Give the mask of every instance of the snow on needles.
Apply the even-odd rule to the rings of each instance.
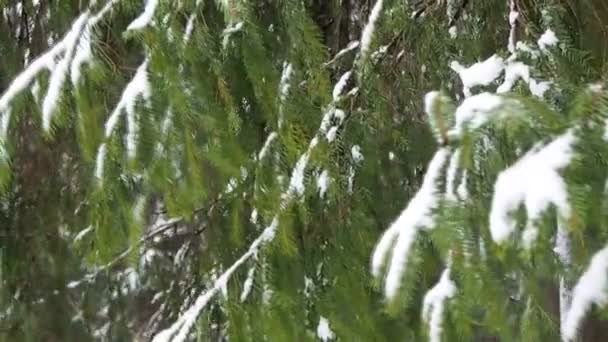
[[[450,154],[448,148],[441,148],[435,154],[429,165],[421,187],[414,197],[392,225],[386,231],[376,246],[372,259],[372,274],[377,278],[380,274],[381,268],[385,263],[389,255],[389,249],[394,245],[391,261],[389,265],[385,285],[385,294],[387,298],[392,299],[400,288],[402,277],[405,270],[410,249],[420,228],[433,228],[434,222],[432,211],[438,203],[438,191],[436,183],[440,175],[441,170]]]
[[[151,94],[151,89],[148,77],[147,68],[149,61],[147,57],[142,64],[138,68],[134,76],[124,90],[119,102],[106,123],[105,128],[105,135],[107,139],[112,135],[123,109],[126,113],[127,123],[127,152],[130,158],[134,157],[135,151],[135,141],[138,129],[135,117],[135,105],[140,95],[145,101],[149,101]]]
[[[352,73],[351,71],[348,71],[342,75],[339,80],[336,84],[334,88],[332,93],[333,97],[333,101],[336,102],[339,100],[342,93]]]
[[[325,342],[326,342],[335,338],[335,334],[331,329],[329,325],[329,321],[324,317],[320,316],[319,322],[317,328],[317,337],[321,340]]]
[[[543,147],[536,146],[513,165],[499,174],[495,184],[490,216],[490,230],[493,240],[498,243],[504,242],[514,232],[516,224],[511,214],[523,203],[527,212],[528,222],[526,230],[523,235],[524,246],[529,247],[535,240],[537,233],[535,222],[551,203],[555,205],[561,218],[568,218],[570,214],[570,208],[567,198],[566,184],[558,172],[570,163],[573,154],[572,146],[575,140],[574,131],[570,130]]]
[[[371,11],[368,22],[364,28],[361,39],[360,48],[360,52],[362,59],[365,59],[368,55],[372,39],[376,24],[382,10],[383,0],[377,0],[374,6]]]
[[[158,0],[146,0],[146,4],[144,10],[145,11],[139,15],[136,19],[131,22],[127,28],[127,31],[135,30],[139,30],[144,28],[149,25],[153,18],[156,8],[158,4]]]
[[[325,195],[329,187],[330,181],[329,173],[327,170],[323,170],[317,179],[317,187],[319,191],[320,198],[324,198]]]
[[[556,35],[555,32],[550,29],[547,29],[541,36],[538,40],[537,42],[539,47],[542,51],[546,51],[549,47],[551,47],[555,45],[559,42],[559,40]]]
[[[422,316],[423,320],[429,324],[429,342],[440,342],[442,330],[444,306],[446,300],[453,297],[457,291],[454,283],[450,278],[450,268],[446,268],[442,274],[438,283],[430,290],[426,294],[423,301]]]
[[[214,296],[225,288],[228,281],[236,270],[251,257],[255,256],[261,247],[265,244],[271,241],[274,237],[278,228],[278,219],[276,216],[268,227],[266,227],[262,233],[250,246],[247,252],[242,255],[236,262],[215,280],[213,284],[209,289],[198,296],[194,304],[185,311],[170,327],[165,329],[160,332],[153,338],[153,342],[181,342],[185,341],[190,330],[195,323],[200,313]]]
[[[503,100],[500,96],[485,92],[466,98],[457,109],[455,115],[455,123],[454,128],[449,131],[448,134],[454,136],[460,136],[466,128],[470,129],[474,129],[478,128],[487,122],[495,111],[503,104]]]
[[[58,104],[61,91],[68,73],[71,61],[78,39],[87,23],[89,12],[87,11],[78,18],[73,24],[71,29],[66,35],[62,42],[64,46],[64,53],[63,57],[59,62],[52,70],[47,93],[43,101],[42,108],[42,126],[45,131],[49,131],[52,118]]]
[[[200,313],[215,295],[226,288],[226,284],[236,270],[249,259],[256,256],[261,247],[274,239],[279,225],[279,216],[275,215],[272,221],[251,245],[248,250],[221,275],[215,281],[212,287],[198,296],[194,304],[189,308],[169,327],[159,333],[154,337],[153,342],[181,342],[185,340],[189,332],[196,321]],[[336,119],[339,123],[345,118],[344,112],[331,107],[325,111],[316,135],[310,142],[308,148],[301,155],[293,169],[287,189],[281,195],[281,208],[286,208],[290,202],[305,191],[304,174],[311,154],[318,144],[320,137],[324,134],[332,119]],[[280,93],[283,99],[287,94],[288,87],[287,83],[292,72],[291,65],[285,64],[282,84],[280,88]],[[246,299],[249,290],[245,290],[252,285],[247,280],[241,297]],[[359,159],[363,158],[359,148],[357,150]],[[264,296],[270,293],[266,290]]]
[[[591,309],[592,305],[595,304],[603,307],[608,304],[608,293],[606,290],[608,286],[608,247],[605,247],[594,255],[588,268],[580,278],[574,288],[570,310],[566,313],[565,324],[561,326],[561,333],[563,342],[569,342],[575,340],[582,320],[587,312]]]
[[[505,67],[503,58],[496,55],[493,55],[484,61],[476,63],[468,67],[465,67],[456,61],[452,61],[450,65],[451,69],[458,73],[463,84],[463,91],[466,97],[471,96],[471,88],[478,86],[485,86],[490,84],[496,80],[501,74]]]
[[[77,45],[75,54],[70,66],[70,72],[72,84],[77,87],[81,74],[81,68],[83,64],[90,63],[93,58],[91,46],[91,24],[87,24],[83,29],[80,40]]]
[[[118,103],[105,124],[105,138],[109,139],[113,133],[118,123],[118,121],[123,111],[126,111],[127,131],[126,141],[127,149],[127,154],[129,158],[134,158],[136,151],[136,142],[139,129],[135,114],[135,104],[140,96],[148,103],[151,95],[151,87],[148,78],[147,68],[149,61],[147,57],[138,68],[133,78],[125,88]],[[98,148],[96,171],[96,175],[97,179],[103,179],[103,164],[105,160],[106,144],[104,143]]]

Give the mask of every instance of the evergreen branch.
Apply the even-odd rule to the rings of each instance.
[[[92,282],[100,273],[110,269],[132,253],[136,249],[146,242],[151,240],[167,231],[168,230],[183,222],[183,218],[173,218],[164,222],[153,228],[153,230],[138,240],[136,244],[130,246],[111,261],[98,268],[92,273],[87,274],[82,279],[68,283],[67,288],[73,289],[78,287],[85,282]]]
[[[215,281],[212,288],[199,295],[194,304],[173,324],[156,335],[152,341],[156,342],[163,342],[167,341],[180,342],[184,340],[189,332],[200,313],[217,293],[224,288],[234,272],[250,258],[258,253],[259,249],[274,239],[279,225],[279,215],[277,214],[272,220],[271,224],[267,226],[259,237],[254,240],[247,251],[236,262]],[[351,72],[349,71],[344,74],[336,84],[332,93],[333,101],[325,112],[315,137],[311,140],[307,149],[299,158],[293,169],[288,188],[280,196],[281,200],[280,211],[287,209],[294,199],[303,194],[304,190],[304,172],[311,154],[318,144],[319,138],[325,136],[329,131],[332,117],[338,120],[337,128],[343,121],[345,114],[340,110],[335,108],[336,104],[343,92]],[[270,134],[267,140],[268,144],[273,140]],[[281,97],[285,96],[286,92],[281,92]],[[286,89],[284,84],[281,89]],[[289,69],[290,65],[284,68]],[[288,80],[287,76],[283,79]]]
[[[72,29],[65,34],[64,38],[50,48],[33,62],[24,70],[15,77],[7,89],[0,98],[0,120],[8,122],[10,113],[10,106],[12,101],[23,91],[28,88],[35,78],[44,70],[52,70],[56,69],[55,60],[59,54],[67,54],[63,59],[67,61],[71,60],[70,54],[76,41],[80,38],[84,25],[96,25],[118,0],[110,0],[101,10],[90,18],[89,14],[95,4],[95,1],[72,23]],[[5,139],[6,131],[0,137],[1,140]],[[56,73],[57,77],[62,74],[61,70]]]
[[[181,342],[185,340],[190,330],[201,312],[215,295],[224,289],[232,275],[238,268],[250,258],[257,254],[260,248],[267,243],[273,240],[275,234],[278,227],[278,219],[275,217],[272,222],[250,246],[248,250],[221,275],[214,282],[213,286],[197,297],[195,303],[184,313],[178,319],[178,320],[169,327],[160,332],[154,337],[153,342]]]

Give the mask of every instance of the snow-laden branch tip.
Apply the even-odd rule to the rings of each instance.
[[[356,49],[360,46],[360,42],[357,40],[348,43],[346,47],[336,53],[333,58],[329,61],[324,64],[327,65],[325,66],[330,65],[348,53]]]
[[[334,87],[332,94],[333,98],[334,103],[335,102],[339,101],[340,97],[342,94],[352,73],[353,72],[349,70],[342,75],[339,80]]]
[[[197,13],[196,13],[202,1],[203,0],[197,0],[195,5],[195,9],[194,10],[190,15],[187,22],[183,37],[183,41],[184,43],[188,43],[190,41],[192,33],[193,33],[195,21],[196,19]]]
[[[90,31],[110,10],[117,0],[111,0],[94,15],[90,17],[90,8],[84,11],[72,24],[71,28],[60,41],[51,46],[48,50],[37,58],[15,77],[6,90],[0,97],[0,120],[8,124],[10,117],[10,107],[13,100],[33,83],[41,72],[45,70],[51,71],[51,78],[48,91],[43,104],[43,128],[48,129],[63,85],[68,72],[72,75],[72,80],[78,80],[80,65],[90,57],[87,53],[86,48],[90,43]],[[63,54],[62,58],[58,64],[54,61]],[[6,133],[1,137],[4,141]]]
[[[77,243],[81,240],[87,235],[94,230],[94,226],[91,225],[84,229],[79,232],[73,239],[73,243]]]
[[[317,187],[319,191],[319,194],[320,198],[324,198],[325,195],[329,187],[330,181],[329,173],[327,170],[323,170],[320,174],[317,179]]]
[[[311,140],[308,148],[300,157],[296,163],[291,175],[289,186],[286,193],[282,194],[284,199],[289,198],[295,196],[301,196],[304,192],[305,188],[304,183],[304,172],[309,160],[312,151],[318,143],[318,138],[316,137]]]
[[[457,173],[460,161],[461,148],[457,148],[452,155],[450,159],[446,173],[446,199],[452,201],[456,201],[457,198],[455,185]]]
[[[565,317],[565,323],[561,327],[562,340],[565,342],[570,342],[576,339],[580,325],[586,314],[590,310],[594,304],[604,308],[608,303],[608,247],[605,247],[594,255],[588,268],[580,278],[574,288],[572,298],[571,306]]]
[[[317,328],[317,336],[321,341],[326,342],[334,339],[335,338],[335,334],[331,329],[329,323],[329,322],[325,317],[321,316],[320,317],[319,322]]]
[[[283,124],[284,116],[284,104],[287,98],[291,86],[290,82],[293,75],[293,68],[291,64],[287,62],[283,62],[283,68],[281,76],[279,83],[279,98],[278,121],[278,128],[281,129]]]
[[[152,20],[158,4],[158,0],[146,0],[146,4],[143,12],[135,19],[131,22],[127,28],[127,31],[136,30],[140,30],[144,28],[150,24]]]
[[[240,302],[245,302],[251,292],[253,285],[254,278],[256,269],[254,265],[248,271],[247,273],[247,277],[243,285],[243,287],[240,298]]]
[[[530,92],[535,96],[539,98],[543,98],[544,94],[549,90],[552,83],[551,81],[537,81],[534,79],[530,78],[529,87]]]
[[[138,131],[138,125],[135,116],[135,105],[138,98],[141,97],[148,103],[151,95],[151,87],[148,80],[147,67],[149,61],[147,57],[138,68],[133,78],[125,88],[122,94],[119,102],[105,124],[105,139],[110,138],[116,127],[121,114],[125,110],[127,117],[127,135],[126,139],[127,147],[127,153],[130,159],[135,156],[136,148],[136,142]],[[104,164],[107,151],[106,143],[105,142],[100,145],[97,153],[95,171],[96,177],[100,182],[103,178]]]
[[[511,214],[523,203],[527,212],[528,223],[523,235],[524,246],[529,248],[535,240],[538,232],[535,221],[539,219],[541,214],[552,204],[556,206],[559,216],[563,219],[567,219],[570,215],[570,206],[567,199],[566,184],[559,171],[569,164],[573,155],[574,132],[570,130],[543,147],[536,146],[513,165],[499,174],[495,183],[490,215],[490,230],[492,238],[496,243],[501,243],[508,239],[515,229],[516,223]]]
[[[454,283],[450,278],[450,268],[446,268],[443,272],[438,283],[430,290],[425,294],[423,302],[422,315],[423,320],[429,325],[429,342],[440,342],[443,329],[443,316],[445,301],[453,297],[456,293],[456,287]]]
[[[239,22],[230,24],[224,29],[222,33],[223,37],[223,40],[222,45],[224,49],[228,46],[229,40],[231,36],[232,35],[242,30],[244,26],[244,22],[240,21]]]
[[[466,129],[471,130],[476,129],[484,125],[489,120],[496,115],[498,110],[503,104],[503,100],[500,96],[485,92],[467,98],[459,105],[455,113],[455,123],[453,128],[449,130],[448,135],[457,137],[461,136]]]
[[[91,46],[91,26],[90,22],[85,25],[83,29],[80,39],[77,44],[75,53],[70,65],[70,69],[71,81],[73,86],[77,86],[81,76],[81,69],[84,64],[90,64],[93,58]]]
[[[271,132],[268,136],[263,146],[258,154],[258,158],[257,156],[258,161],[262,161],[266,155],[270,147],[270,146],[275,139],[278,138],[278,134],[275,132]]]
[[[383,0],[376,0],[376,2],[370,13],[367,23],[363,30],[361,38],[360,49],[360,55],[363,60],[367,58],[370,49],[371,43],[376,26],[378,20],[382,10],[383,4]]]
[[[496,93],[505,93],[512,90],[513,87],[518,79],[523,79],[526,83],[530,83],[530,73],[529,66],[521,62],[511,62],[506,65],[505,72],[505,77],[503,83],[497,88]]]
[[[385,294],[388,299],[394,298],[401,285],[401,281],[406,268],[410,250],[416,238],[419,229],[423,228],[432,229],[434,225],[433,210],[439,201],[437,182],[441,174],[441,170],[450,154],[449,149],[441,148],[436,152],[429,165],[421,187],[414,197],[392,225],[386,231],[375,248],[372,258],[372,274],[379,278],[381,269],[391,254],[391,260],[388,267],[385,285]]]
[[[450,64],[451,69],[459,74],[460,77],[463,84],[463,91],[466,97],[471,96],[471,88],[478,86],[486,86],[494,82],[501,74],[505,67],[503,58],[496,55],[493,55],[484,61],[475,63],[469,67],[465,67],[456,61],[452,61]]]
[[[537,43],[539,47],[542,51],[546,51],[550,47],[554,46],[555,45],[559,42],[559,40],[556,35],[555,32],[550,29],[547,29],[541,36],[538,40]]]
[[[59,100],[61,92],[66,80],[71,62],[74,55],[77,43],[87,24],[89,17],[89,12],[85,11],[74,23],[71,28],[62,41],[63,49],[63,56],[59,62],[52,69],[47,93],[43,101],[42,108],[42,127],[47,132],[50,128],[52,117],[56,110]]]

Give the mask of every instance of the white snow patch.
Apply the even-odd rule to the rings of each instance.
[[[505,72],[505,77],[504,81],[497,89],[496,93],[505,93],[511,90],[515,84],[516,81],[521,78],[527,83],[530,82],[530,72],[529,67],[525,64],[521,62],[513,62],[506,65]]]
[[[259,161],[263,160],[267,153],[271,144],[278,136],[277,132],[272,132],[267,138],[263,146],[258,155],[258,161]]]
[[[293,68],[291,64],[289,63],[284,63],[281,78],[279,84],[280,99],[282,103],[284,101],[289,92],[290,86],[290,80],[293,74]]]
[[[327,170],[323,170],[317,179],[317,187],[319,191],[321,199],[322,197],[323,199],[329,187],[330,180],[329,173]]]
[[[136,142],[139,130],[139,126],[135,116],[135,106],[137,99],[141,96],[148,105],[151,94],[151,87],[148,79],[147,68],[149,61],[147,57],[142,64],[138,68],[135,75],[123,91],[121,98],[119,102],[110,116],[105,125],[105,137],[109,138],[112,134],[118,122],[118,120],[123,110],[126,112],[127,130],[126,142],[127,148],[127,154],[129,158],[134,158],[136,151]]]
[[[343,121],[346,115],[344,111],[338,108],[336,108],[333,113],[333,117],[334,117],[338,120],[338,124],[341,124]]]
[[[470,89],[476,86],[487,86],[496,80],[501,74],[505,66],[503,58],[496,55],[493,55],[484,61],[476,63],[468,67],[465,67],[456,61],[452,61],[450,65],[451,69],[458,73],[463,83],[463,91],[466,97],[471,95]]]
[[[335,55],[330,61],[325,64],[328,65],[334,62],[349,52],[354,50],[358,48],[360,44],[358,40],[356,40],[348,43],[348,45],[337,53]]]
[[[146,0],[146,3],[143,14],[142,12],[139,17],[132,21],[127,28],[127,31],[134,30],[139,30],[144,28],[149,25],[153,18],[156,8],[158,4],[158,0]]]
[[[465,170],[462,175],[462,179],[456,191],[458,196],[461,200],[465,200],[468,199],[469,195],[467,187],[467,174],[466,170]]]
[[[223,38],[222,45],[225,49],[228,45],[230,38],[231,35],[240,31],[241,31],[244,25],[242,21],[232,24],[231,24],[223,30]]]
[[[446,268],[442,274],[438,283],[430,290],[426,293],[423,301],[422,316],[423,320],[429,325],[429,342],[440,342],[443,328],[443,316],[445,301],[455,295],[457,289],[450,277],[450,269]]]
[[[102,143],[98,149],[97,157],[96,158],[95,175],[96,179],[101,182],[103,178],[104,167],[106,154],[107,154],[107,148],[105,143]]]
[[[245,280],[240,298],[241,303],[245,301],[248,297],[251,291],[253,284],[253,279],[255,275],[255,268],[253,265],[248,271],[246,280]]]
[[[310,150],[307,150],[299,159],[296,164],[292,172],[292,175],[290,179],[289,190],[289,194],[302,195],[305,189],[304,182],[304,172],[309,160],[310,154]]]
[[[83,30],[83,26],[86,25],[89,15],[88,10],[76,20],[69,31],[61,42],[63,46],[64,53],[63,57],[52,71],[47,93],[43,101],[42,108],[42,126],[45,131],[49,131],[52,118],[59,101],[61,91],[68,73],[70,63],[79,37]]]
[[[326,138],[330,143],[334,141],[336,137],[338,128],[337,126],[334,126],[330,128],[326,135]]]
[[[255,208],[254,208],[251,213],[250,218],[250,222],[253,224],[257,224],[258,220],[258,210]]]
[[[334,87],[332,94],[334,103],[335,102],[337,102],[342,94],[346,86],[348,81],[352,74],[352,71],[348,71],[342,75],[339,80]]]
[[[224,35],[229,35],[240,31],[243,27],[243,22],[237,22],[237,23],[230,25],[222,31]]]
[[[190,41],[192,33],[194,29],[194,24],[196,17],[196,13],[192,13],[189,17],[186,25],[183,37],[183,41],[184,43],[188,43]]]
[[[22,72],[18,76],[14,78],[10,85],[0,98],[0,113],[3,113],[8,110],[11,102],[20,92],[27,88],[38,74],[44,69],[53,70],[55,63],[54,58],[60,53],[64,51],[66,45],[62,41],[52,47],[53,48],[35,60]]]
[[[377,0],[372,9],[366,25],[364,28],[361,39],[360,52],[362,59],[366,58],[369,52],[370,47],[373,34],[374,34],[376,23],[380,15],[383,5],[383,0]]]
[[[499,108],[503,103],[502,97],[486,92],[466,98],[457,109],[455,115],[455,127],[448,132],[449,135],[461,136],[465,128],[472,129],[477,129],[486,123],[489,119],[491,114]]]
[[[504,242],[514,231],[516,224],[511,215],[523,202],[527,212],[528,222],[526,230],[523,235],[525,247],[530,247],[537,235],[536,221],[544,210],[551,204],[555,205],[561,218],[568,218],[570,214],[570,206],[567,200],[566,183],[557,171],[568,165],[572,157],[572,145],[575,139],[574,133],[570,130],[542,148],[538,145],[533,148],[513,165],[499,174],[495,184],[490,217],[490,230],[493,240],[498,243]]]
[[[579,279],[573,291],[573,295],[570,309],[566,315],[565,324],[561,326],[561,330],[562,340],[566,342],[574,341],[578,334],[578,330],[582,321],[586,314],[594,304],[603,307],[608,303],[608,247],[605,247],[594,255],[588,268]]]
[[[356,163],[359,163],[364,160],[364,157],[362,153],[361,152],[361,147],[358,145],[353,145],[351,149],[351,155],[353,159]]]
[[[380,276],[380,271],[389,255],[389,249],[394,245],[391,260],[386,278],[385,289],[385,296],[390,299],[394,298],[400,287],[402,278],[405,271],[410,249],[417,235],[419,229],[424,228],[433,229],[434,221],[432,210],[438,203],[438,190],[436,182],[440,176],[440,172],[450,153],[447,148],[441,148],[435,154],[429,165],[421,187],[414,197],[392,225],[386,231],[375,248],[372,258],[372,274],[376,277]]]
[[[82,230],[73,238],[73,242],[76,243],[83,239],[84,237],[92,231],[94,230],[94,226],[90,226]]]
[[[71,82],[75,86],[77,86],[81,76],[81,71],[82,65],[86,64],[90,64],[93,58],[91,46],[91,25],[87,24],[83,29],[82,33],[77,45],[76,50],[74,57],[71,62],[70,67]]]
[[[455,188],[455,181],[458,168],[460,160],[461,149],[459,147],[452,155],[450,159],[449,165],[446,174],[446,199],[453,201],[457,200]]]
[[[537,41],[538,45],[542,51],[546,51],[549,47],[551,47],[555,45],[559,42],[559,40],[556,35],[555,32],[550,29],[547,29],[541,36]]]
[[[547,81],[542,81],[538,82],[534,79],[531,78],[529,84],[529,89],[531,93],[535,96],[539,98],[543,98],[545,92],[549,90],[552,83],[553,82]]]
[[[454,39],[457,38],[458,32],[458,31],[456,26],[451,26],[448,31],[450,38]]]
[[[331,340],[335,338],[335,334],[331,329],[329,323],[329,322],[325,317],[321,316],[317,327],[317,337],[323,341],[325,342]]]

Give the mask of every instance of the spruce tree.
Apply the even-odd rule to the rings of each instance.
[[[397,341],[602,341],[608,296],[607,158],[608,94],[605,89],[608,7],[600,0],[437,0],[415,1],[379,0],[171,0],[0,1],[0,339],[8,341],[150,341]]]

